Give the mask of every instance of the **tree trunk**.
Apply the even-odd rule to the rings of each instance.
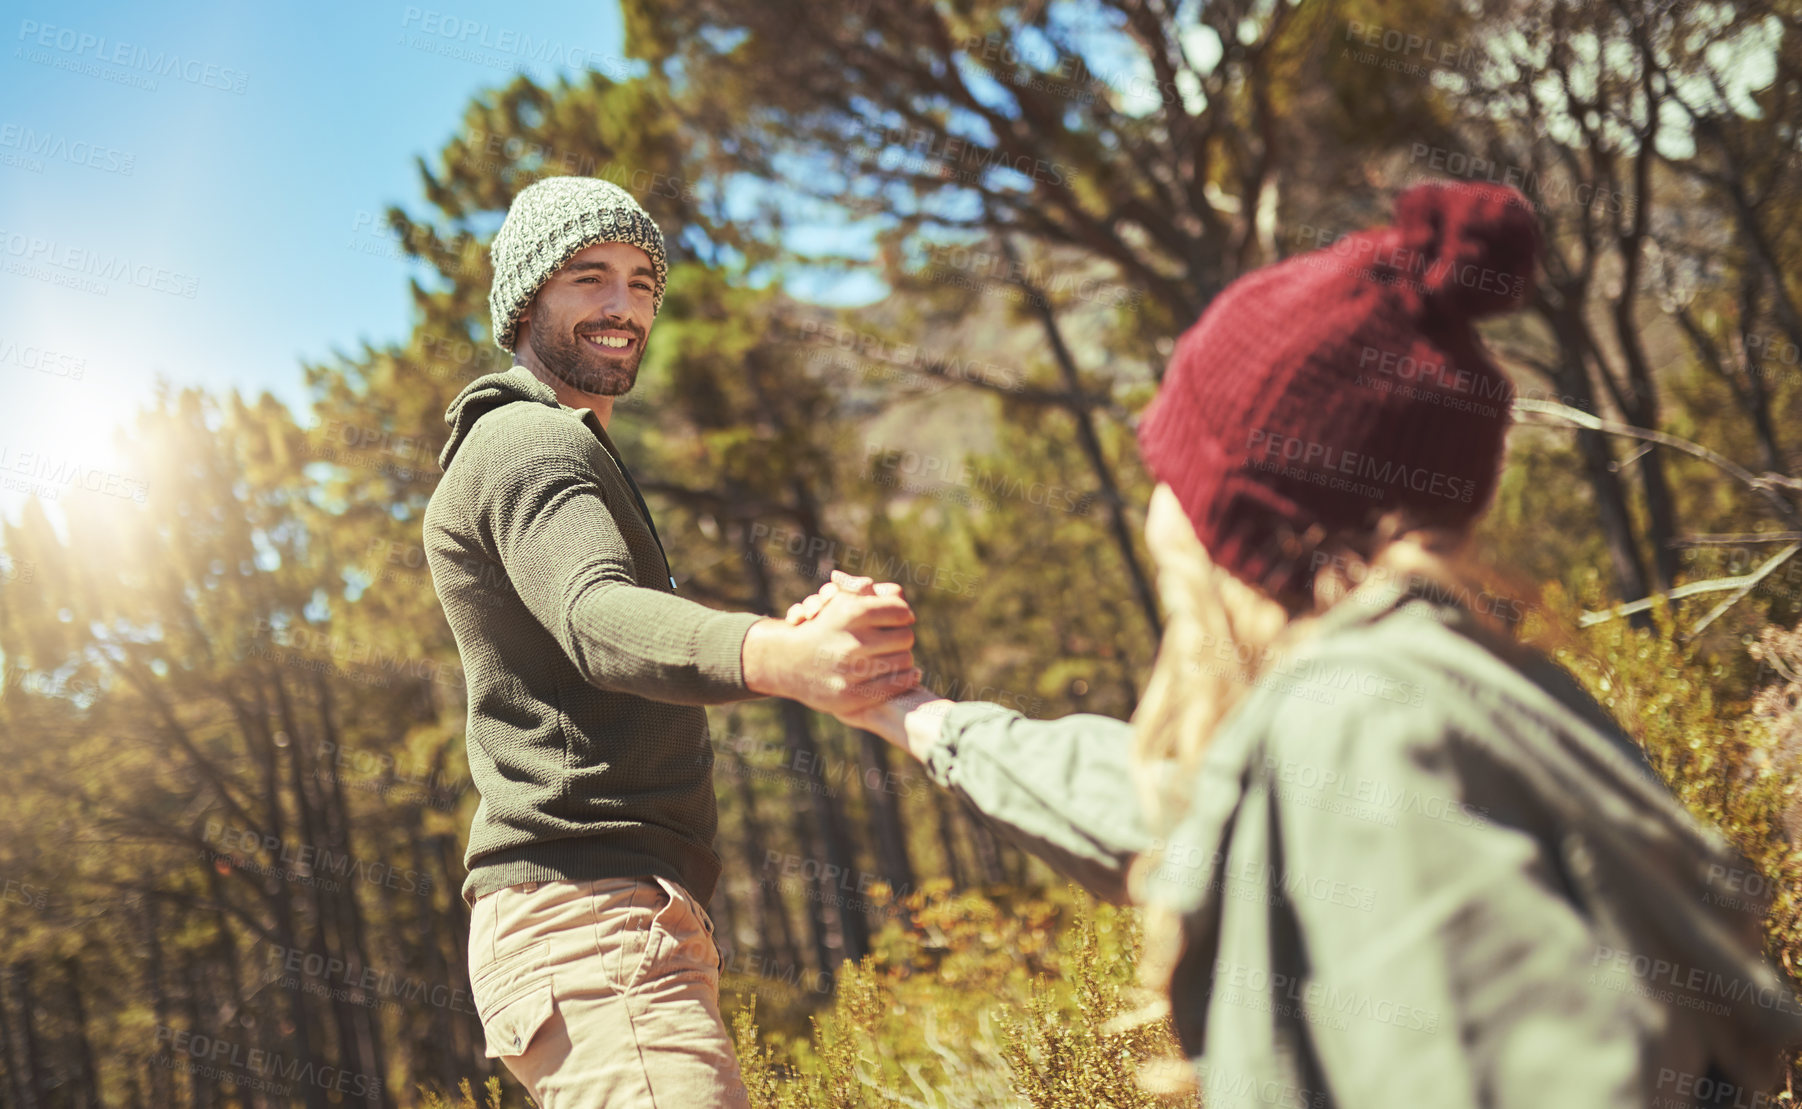
[[[1785,472],[1785,460],[1771,414],[1768,373],[1753,338],[1759,311],[1759,284],[1751,275],[1747,275],[1742,289],[1740,319],[1741,345],[1745,352],[1747,382],[1745,407],[1753,423],[1760,450],[1760,456],[1764,469],[1774,472]],[[1802,344],[1794,348],[1802,351]]]
[[[1655,157],[1652,134],[1641,135],[1640,150],[1633,160],[1636,198],[1630,232],[1620,238],[1619,250],[1623,260],[1620,296],[1614,301],[1611,312],[1615,333],[1627,370],[1627,387],[1621,392],[1630,424],[1657,431],[1659,422],[1657,388],[1634,315],[1635,299],[1638,293],[1652,184],[1650,170]],[[1680,556],[1672,543],[1677,534],[1675,507],[1663,464],[1663,454],[1655,448],[1640,452],[1638,466],[1647,508],[1647,536],[1652,552],[1651,565],[1654,590],[1665,593],[1675,584]],[[1599,345],[1586,336],[1601,373],[1608,373]]]
[[[891,770],[887,742],[870,731],[858,731],[867,765],[863,785],[871,802],[871,819],[882,878],[889,886],[896,902],[913,891],[916,881],[900,809],[902,795],[912,790],[906,785],[913,776],[896,777]]]
[[[855,855],[849,828],[828,781],[809,773],[803,782],[796,782],[796,797],[806,796],[807,802],[796,807],[810,810],[823,851],[824,866],[817,867],[816,887],[826,918],[836,926],[842,959],[856,962],[869,952],[869,929],[864,911],[854,907],[842,883],[856,873]],[[801,762],[816,769],[822,763],[812,732],[808,708],[785,698],[778,705],[792,764]],[[836,976],[836,963],[821,968]]]
[[[159,1031],[172,1027],[173,1014],[165,982],[164,963],[158,920],[158,902],[146,894],[137,915],[146,950],[144,976],[149,989],[154,1017]],[[173,1109],[174,1093],[171,1083],[171,1072],[167,1069],[153,1065],[148,1069],[152,1103],[160,1109]],[[209,865],[205,871],[216,879],[216,871]]]
[[[223,977],[229,1001],[229,1010],[232,1015],[237,1015],[243,1007],[245,996],[242,984],[242,972],[235,944],[228,921],[223,913],[215,914],[213,925],[213,963]],[[216,896],[223,898],[223,884],[218,874],[209,869],[208,876],[209,884]]]
[[[0,1091],[10,1091],[14,1100],[22,1103],[23,1098],[20,1094],[18,1068],[13,1058],[13,1036],[11,1030],[11,1021],[6,1008],[6,992],[4,988],[4,976],[0,974]]]
[[[368,1010],[350,1001],[344,970],[335,977],[331,967],[362,966],[361,954],[350,949],[344,934],[341,899],[355,897],[354,863],[346,867],[344,877],[307,884],[305,897],[312,907],[316,926],[309,949],[320,957],[323,976],[318,985],[324,988],[326,1001],[321,1007],[330,1011],[336,1036],[336,1064],[347,1069],[363,1070],[364,1054],[356,1033],[359,1023],[359,1010],[364,1017]],[[272,757],[284,764],[294,804],[299,846],[293,850],[297,856],[310,850],[317,859],[323,850],[333,850],[348,858],[350,845],[327,838],[320,825],[323,820],[318,797],[308,789],[299,765],[302,751],[307,746],[284,681],[278,673],[272,678],[284,745],[276,744],[277,736],[270,736]],[[315,864],[313,872],[317,877],[321,868]],[[338,888],[323,888],[328,881]]]
[[[787,967],[799,967],[801,960],[785,901],[778,889],[765,882],[757,882],[754,887],[758,909],[759,947],[763,953],[777,955]],[[768,838],[758,815],[755,793],[747,767],[735,751],[733,758],[738,762],[737,787],[744,830],[740,840],[746,873],[755,876],[766,866]]]
[[[819,970],[834,976],[839,959],[861,960],[869,949],[868,923],[861,911],[848,911],[845,906],[846,900],[830,881],[829,872],[846,877],[855,873],[855,863],[849,831],[835,797],[825,788],[815,791],[797,782],[795,807],[798,833],[806,812],[812,819],[816,836],[823,850],[815,868],[816,901],[810,907],[810,915],[835,926],[841,949],[835,959],[829,944],[816,937],[816,946],[823,960]],[[819,751],[812,736],[807,707],[783,698],[777,703],[791,766],[801,762],[812,769],[821,766]],[[739,533],[744,562],[751,579],[754,606],[759,611],[770,612],[773,604],[768,574],[761,559],[757,558],[749,529],[741,524]],[[798,839],[804,853],[809,837]]]
[[[1720,346],[1694,318],[1687,307],[1674,314],[1698,361],[1728,386],[1740,408],[1752,422],[1762,468],[1768,471],[1780,471],[1783,465],[1781,452],[1770,411],[1770,399],[1763,366],[1754,351],[1754,329],[1758,313],[1757,278],[1749,273],[1742,284],[1738,329],[1745,358],[1744,365],[1746,380],[1743,384],[1723,356]]]
[[[1036,309],[1070,400],[1066,407],[1076,427],[1078,442],[1098,482],[1111,534],[1118,549],[1137,603],[1148,624],[1154,646],[1161,639],[1163,628],[1155,589],[1136,551],[1132,526],[1127,518],[1124,500],[1095,428],[1093,416],[1084,397],[1080,373],[1058,325],[1053,304],[1046,293],[1023,280],[1018,283]],[[1010,238],[1004,232],[1000,237],[1002,248],[1015,273],[1024,273]]]
[[[175,1066],[191,1065],[187,1070],[190,1102],[193,1109],[211,1109],[217,1102],[218,1081],[210,1078],[205,1074],[206,1060],[190,1059],[171,1047],[167,1052]],[[191,987],[195,979],[193,963],[186,961],[180,969],[181,978],[189,987],[181,992],[181,1000],[188,1029],[197,1035],[218,1036],[221,1031],[204,1019],[199,1007],[197,992]]]
[[[4,1040],[7,1067],[17,1104],[23,1109],[39,1109],[39,1090],[37,1052],[29,987],[25,979],[25,964],[13,963],[11,968],[0,976],[0,1039]],[[16,1029],[10,1014],[9,993],[21,999]]]
[[[44,1055],[36,1024],[36,1003],[32,979],[32,969],[29,964],[22,961],[14,964],[14,973],[17,980],[27,1089],[30,1098],[25,1109],[32,1109],[47,1104],[51,1078],[50,1061]]]
[[[965,801],[958,805],[969,831],[970,839],[974,847],[983,886],[999,885],[1008,877],[1002,861],[999,841],[983,817]]]
[[[804,897],[803,918],[807,926],[819,973],[834,976],[839,959],[835,955],[831,932],[831,924],[815,883],[815,896]],[[809,818],[807,806],[796,804],[791,807],[791,825],[797,850],[804,859],[818,860],[815,832],[818,828]],[[770,875],[766,873],[762,881],[776,898],[783,898],[783,889],[779,875]]]
[[[256,754],[259,760],[264,792],[265,824],[278,845],[286,845],[286,821],[282,805],[277,753],[271,737],[264,735],[264,742],[257,745]],[[300,949],[295,927],[298,917],[289,883],[280,877],[261,879],[273,902],[276,940],[286,952]],[[291,1012],[293,1029],[291,1039],[295,1053],[303,1061],[315,1061],[313,1042],[313,1012],[305,988],[285,991]],[[309,1109],[326,1109],[324,1091],[315,1084],[308,1083],[302,1095]],[[259,713],[257,717],[258,726],[267,733],[266,717]]]
[[[69,1019],[74,1031],[77,1068],[80,1087],[81,1104],[89,1109],[98,1109],[103,1103],[89,1032],[85,1002],[82,993],[78,961],[73,957],[63,957],[62,964],[70,1007]]]
[[[455,835],[441,834],[431,838],[439,859],[439,868],[450,894],[448,912],[443,914],[452,948],[460,957],[454,960],[453,979],[467,997],[471,996],[467,965],[467,948],[469,933],[468,905],[460,894],[462,864]],[[455,1056],[461,1067],[468,1067],[472,1061],[477,1070],[472,1086],[481,1086],[489,1076],[499,1073],[505,1064],[487,1059],[477,1023],[465,1019],[453,1022]]]
[[[1663,464],[1664,456],[1656,447],[1639,453],[1637,465],[1647,509],[1647,539],[1652,551],[1651,565],[1653,591],[1666,592],[1674,585],[1678,571],[1679,555],[1672,543],[1678,531],[1674,502]],[[1629,368],[1630,389],[1626,391],[1628,423],[1657,431],[1659,420],[1655,385],[1628,308],[1617,320],[1617,335]]]
[[[431,1028],[422,1053],[417,1050],[417,1033],[403,1028],[397,1049],[401,1052],[401,1069],[403,1074],[420,1079],[430,1074],[447,1094],[455,1090],[459,1079],[458,1062],[453,1053],[454,1026],[468,1015],[447,1003],[433,1006],[430,1021]],[[454,991],[458,974],[445,955],[439,931],[433,924],[436,917],[435,900],[428,900],[422,908],[419,941],[422,969],[429,982],[443,985],[452,999],[460,996]],[[416,872],[423,875],[430,872],[427,851],[416,821],[407,821],[407,833],[410,859]]]
[[[1576,431],[1576,441],[1591,488],[1618,590],[1626,600],[1640,599],[1648,595],[1647,574],[1639,550],[1626,500],[1619,482],[1613,454],[1603,434],[1586,429]],[[1600,412],[1585,364],[1581,320],[1571,319],[1572,308],[1549,309],[1545,314],[1557,337],[1560,357],[1558,383],[1560,391],[1588,413]],[[1629,618],[1635,627],[1650,627],[1650,616],[1638,612]]]
[[[968,888],[968,879],[958,852],[958,838],[955,828],[956,814],[949,796],[943,789],[931,788],[931,795],[935,818],[935,825],[945,862],[945,873],[954,888],[959,890]]]
[[[1722,179],[1732,204],[1739,232],[1751,255],[1767,278],[1777,319],[1792,344],[1802,350],[1802,315],[1789,291],[1787,267],[1778,259],[1776,250],[1760,221],[1758,211],[1746,189],[1743,166],[1730,141],[1721,135],[1718,124],[1712,124],[1704,130],[1715,142],[1730,167]]]
[[[309,747],[298,734],[293,736],[289,747],[291,775],[295,790],[304,797],[316,797],[324,836],[335,849],[350,857],[354,848],[348,804],[339,774],[328,775],[329,786],[308,787],[302,766],[303,747]],[[372,1007],[347,1000],[340,1007],[341,1020],[347,1017],[353,1054],[346,1055],[368,1079],[368,1103],[379,1105],[387,1101],[384,1049]],[[369,962],[357,885],[354,879],[329,897],[334,912],[339,951],[346,967],[367,967]],[[315,672],[313,682],[322,738],[336,752],[342,740],[336,724],[331,690],[322,673]]]

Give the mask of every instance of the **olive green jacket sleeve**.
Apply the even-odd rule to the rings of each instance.
[[[991,702],[968,702],[951,708],[924,764],[936,782],[965,798],[1005,839],[1047,863],[1054,871],[1107,900],[1124,903],[1126,870],[1147,843],[1141,808],[1129,772],[1130,724],[1103,716],[1082,713],[1053,721],[1036,721]]]

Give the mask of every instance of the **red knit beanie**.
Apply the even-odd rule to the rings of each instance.
[[[1478,342],[1472,319],[1518,308],[1530,293],[1539,240],[1534,212],[1520,192],[1503,186],[1430,183],[1408,189],[1396,202],[1394,225],[1345,236],[1325,248],[1253,271],[1225,288],[1176,344],[1161,390],[1141,420],[1138,435],[1143,457],[1156,479],[1171,486],[1214,561],[1279,600],[1306,597],[1316,568],[1315,550],[1324,538],[1370,529],[1384,513],[1403,507],[1428,524],[1466,525],[1480,515],[1497,483],[1513,392]]]

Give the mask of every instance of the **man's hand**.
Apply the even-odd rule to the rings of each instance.
[[[835,714],[846,725],[875,733],[894,745],[924,761],[925,753],[938,736],[945,714],[954,704],[922,685],[915,685],[866,704],[856,711]],[[813,595],[791,606],[786,618],[790,625],[801,625],[817,616],[835,596],[852,595],[901,596],[902,587],[894,583],[876,583],[868,577],[854,577],[835,570],[830,579]]]
[[[745,684],[754,692],[787,697],[832,715],[854,714],[916,685],[920,677],[911,657],[913,615],[898,585],[885,584],[879,593],[869,580],[834,574],[837,585],[830,594],[810,598],[808,618],[794,622],[766,619],[752,626],[743,645]]]

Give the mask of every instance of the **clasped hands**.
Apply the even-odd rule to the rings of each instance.
[[[785,620],[765,619],[752,626],[744,641],[743,658],[746,685],[755,692],[787,697],[857,727],[872,731],[910,751],[909,732],[926,733],[925,722],[907,719],[922,707],[950,705],[919,685],[922,675],[912,661],[914,615],[899,585],[835,572],[819,592],[790,607]]]

